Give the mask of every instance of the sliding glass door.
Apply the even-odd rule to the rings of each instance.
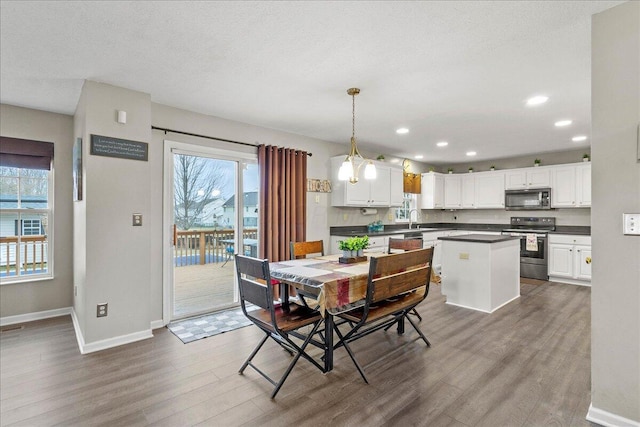
[[[255,160],[235,157],[233,153],[196,146],[184,147],[181,143],[180,148],[170,149],[170,162],[164,162],[172,168],[170,213],[172,232],[170,267],[170,316],[172,320],[213,312],[237,306],[239,302],[233,257],[236,252],[257,257],[258,196],[257,165]]]

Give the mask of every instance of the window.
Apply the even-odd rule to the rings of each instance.
[[[39,235],[45,233],[41,229],[41,219],[22,219],[22,235],[25,236]]]
[[[39,141],[19,140],[12,138],[0,137],[0,277],[2,284],[53,277],[51,232],[52,216],[51,196],[53,190],[51,164],[53,153],[53,144]]]
[[[402,207],[397,208],[395,212],[395,222],[400,223],[409,222],[410,215],[413,215],[414,222],[418,218],[417,201],[417,194],[409,193],[404,193],[403,198],[403,202]],[[412,212],[415,208],[417,211]]]

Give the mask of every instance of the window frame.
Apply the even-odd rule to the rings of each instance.
[[[394,218],[394,223],[409,223],[410,219],[408,214],[414,209],[418,209],[418,205],[417,194],[409,193],[403,193],[403,202],[402,207],[396,208]]]
[[[32,282],[52,280],[55,276],[54,271],[54,200],[55,176],[53,162],[51,160],[51,166],[47,173],[47,208],[24,208],[19,201],[17,208],[2,209],[2,214],[16,214],[17,219],[20,223],[18,228],[20,232],[18,236],[10,236],[17,237],[16,249],[20,248],[22,237],[29,237],[23,234],[23,228],[24,222],[23,215],[33,216],[34,215],[46,215],[46,224],[47,228],[46,239],[46,261],[47,269],[46,273],[36,273],[20,274],[18,263],[22,254],[20,249],[16,255],[16,275],[12,276],[3,276],[0,282],[0,286]],[[18,183],[17,196],[20,201],[22,198],[20,186],[22,178],[33,179],[29,177],[23,177],[19,171],[31,168],[18,168],[19,172],[17,177]],[[39,219],[40,226],[42,231],[42,219]],[[5,166],[0,166],[0,168],[5,168]],[[34,218],[28,218],[29,221]]]

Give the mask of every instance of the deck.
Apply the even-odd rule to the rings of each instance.
[[[229,261],[225,266],[222,262],[199,265],[194,265],[175,267],[174,313],[172,317],[177,318],[224,309],[233,306],[235,286],[234,281],[235,270],[233,261]]]

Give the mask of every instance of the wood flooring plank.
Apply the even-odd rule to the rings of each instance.
[[[365,385],[344,349],[335,351],[333,372],[323,374],[305,360],[300,360],[275,399],[269,399],[273,387],[253,370],[239,376],[239,367],[263,335],[253,325],[185,345],[166,328],[154,330],[154,338],[86,355],[80,355],[70,316],[25,323],[22,328],[0,333],[0,426],[98,425],[245,426],[387,425],[480,426],[592,425],[584,419],[590,403],[590,288],[547,282],[521,283],[521,298],[490,314],[447,305],[438,285],[431,287],[429,297],[417,307],[424,320],[418,324],[433,344],[429,349],[409,326],[404,337],[392,330],[377,332],[352,344],[356,357],[364,368],[371,384]],[[256,357],[257,364],[278,377],[292,358],[274,343],[269,343]],[[319,359],[321,351],[315,347],[308,352]]]

